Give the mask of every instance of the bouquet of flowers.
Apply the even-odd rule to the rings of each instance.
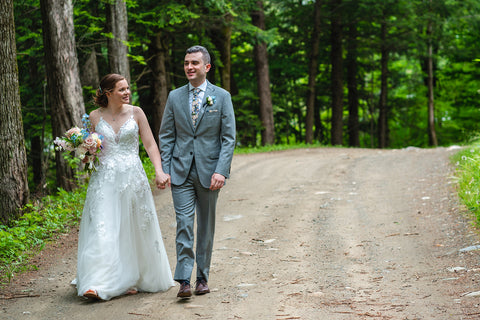
[[[95,132],[91,132],[91,126],[88,114],[84,114],[82,117],[83,128],[73,127],[66,132],[63,137],[56,137],[54,144],[56,145],[55,149],[58,151],[65,151],[71,154],[73,152],[75,153],[75,157],[79,158],[85,165],[84,169],[89,173],[95,170],[95,163],[97,159],[97,154],[101,152],[102,148],[103,136]]]

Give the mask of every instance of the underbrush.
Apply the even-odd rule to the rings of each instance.
[[[476,225],[476,227],[480,227],[480,143],[476,143],[463,149],[454,155],[452,159],[456,164],[457,169],[456,171],[457,189],[459,197],[468,210],[472,215]]]
[[[16,220],[10,222],[8,226],[0,225],[0,278],[1,284],[9,282],[16,273],[31,269],[36,267],[28,264],[29,258],[44,247],[47,242],[53,240],[60,234],[68,232],[70,228],[78,223],[81,214],[86,193],[86,185],[82,185],[71,193],[59,188],[57,195],[47,196],[36,202],[27,204],[23,209],[24,214]]]

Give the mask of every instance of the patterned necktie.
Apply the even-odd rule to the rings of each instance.
[[[193,96],[192,103],[191,114],[192,118],[193,126],[196,127],[196,123],[199,115],[200,102],[199,95],[200,89],[198,88],[194,88],[193,91]]]

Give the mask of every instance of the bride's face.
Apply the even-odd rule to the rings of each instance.
[[[115,87],[107,96],[109,100],[109,103],[116,104],[126,104],[130,103],[130,88],[127,81],[125,79],[117,82]]]

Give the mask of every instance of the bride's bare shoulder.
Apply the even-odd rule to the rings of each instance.
[[[129,106],[132,107],[134,117],[137,121],[146,117],[144,112],[143,109],[137,106]]]
[[[143,113],[143,109],[137,106],[129,105],[127,105],[131,108],[132,108],[134,114]]]

